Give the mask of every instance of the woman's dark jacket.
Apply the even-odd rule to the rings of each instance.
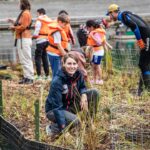
[[[77,102],[79,106],[80,100],[80,98],[81,94],[85,93],[87,89],[86,90],[85,82],[83,78],[83,76],[79,70],[77,70],[73,76],[68,75],[66,71],[62,70],[60,70],[54,78],[51,84],[48,96],[46,100],[45,110],[46,112],[53,111],[57,124],[58,124],[60,128],[61,126],[66,124],[64,115],[63,110],[66,110],[75,113],[75,106]]]

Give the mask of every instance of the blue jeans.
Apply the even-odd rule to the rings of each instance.
[[[52,72],[52,77],[53,79],[59,69],[61,69],[61,57],[59,56],[55,56],[48,54],[49,61],[51,66]]]

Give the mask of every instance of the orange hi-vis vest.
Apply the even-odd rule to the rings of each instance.
[[[70,24],[67,24],[65,28],[64,29],[68,38],[68,42],[69,41],[71,40],[70,33],[71,35],[70,31],[70,27],[71,29]]]
[[[89,35],[87,40],[87,44],[90,46],[92,46],[94,51],[100,50],[103,49],[103,43],[105,43],[106,39],[106,33],[104,29],[102,28],[98,28],[90,32],[93,32],[93,35],[95,33],[99,33],[99,34],[101,38],[102,45],[101,46],[97,46],[96,41]]]
[[[45,15],[42,17],[37,19],[38,22],[39,20],[42,24],[39,34],[38,38],[47,38],[47,37],[49,33],[49,29],[48,25],[53,22],[52,21],[48,16],[47,16]]]
[[[58,45],[54,43],[54,41],[53,34],[58,31],[60,32],[61,36],[61,44],[64,50],[67,49],[68,45],[68,39],[65,31],[63,30],[65,29],[63,29],[59,26],[57,22],[54,21],[53,23],[49,24],[49,32],[48,39],[50,44],[49,45],[47,48],[47,52],[48,51],[50,52],[61,56],[62,55],[60,51],[57,46]]]
[[[72,40],[71,39],[73,36],[71,32],[70,31],[71,25],[69,24],[67,24],[63,29],[66,33],[68,40],[68,42]],[[54,20],[52,21],[57,23],[57,20]]]

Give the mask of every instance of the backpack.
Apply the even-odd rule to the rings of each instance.
[[[80,47],[85,46],[86,46],[87,42],[88,35],[86,30],[83,26],[78,29],[76,35],[77,33],[77,37]]]

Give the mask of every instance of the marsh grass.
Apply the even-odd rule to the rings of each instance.
[[[141,97],[135,96],[133,92],[137,87],[138,82],[139,70],[135,68],[133,72],[127,71],[121,71],[113,68],[113,73],[107,71],[112,69],[111,58],[112,60],[110,53],[107,56],[108,61],[107,64],[107,69],[103,71],[104,82],[104,86],[92,85],[92,87],[97,88],[100,92],[100,101],[98,107],[98,111],[95,119],[93,119],[85,113],[79,113],[77,114],[80,121],[80,128],[71,128],[72,124],[67,127],[64,134],[54,141],[50,140],[52,139],[46,135],[45,128],[48,123],[49,123],[45,116],[45,111],[44,107],[49,88],[49,82],[34,83],[33,85],[18,85],[16,80],[14,77],[11,81],[7,80],[3,81],[4,114],[5,118],[18,127],[25,136],[30,139],[34,139],[34,131],[35,127],[34,122],[34,103],[38,98],[40,101],[40,136],[41,142],[45,142],[51,144],[66,147],[77,150],[103,150],[107,149],[118,150],[130,149],[134,150],[149,149],[148,139],[145,135],[150,133],[149,119],[150,117],[150,93],[145,90]],[[133,138],[136,137],[137,141]]]

